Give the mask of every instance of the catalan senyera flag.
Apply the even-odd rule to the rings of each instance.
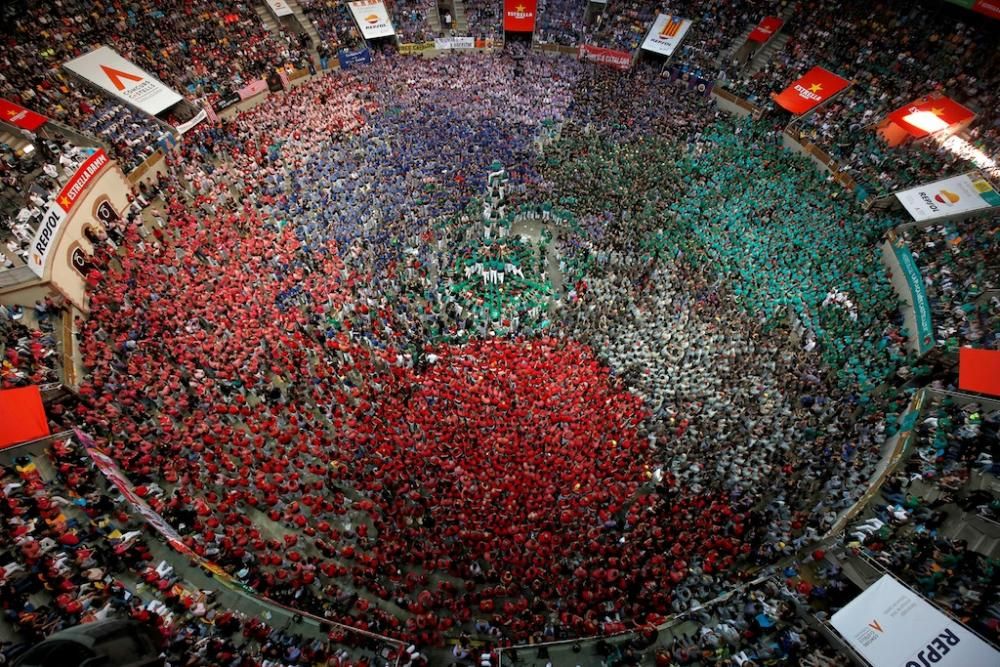
[[[783,108],[795,115],[803,114],[829,99],[849,86],[851,82],[820,67],[815,67],[779,94],[773,96],[774,101]]]
[[[951,99],[941,94],[933,94],[918,99],[892,112],[887,116],[888,120],[898,125],[915,138],[921,138],[975,117],[975,113]]]
[[[537,0],[504,0],[504,30],[510,32],[533,32],[535,28],[537,5]]]
[[[679,16],[659,13],[650,27],[642,44],[642,49],[670,57],[681,43],[692,24],[691,20]]]

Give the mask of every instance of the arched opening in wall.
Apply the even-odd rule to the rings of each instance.
[[[121,244],[124,234],[120,224],[121,217],[111,202],[110,197],[104,196],[96,200],[93,206],[92,213],[93,217],[102,225],[101,234],[101,242],[102,244],[109,236],[115,244]],[[99,246],[95,242],[94,246],[95,250]]]
[[[101,226],[97,224],[85,223],[83,226],[83,235],[91,244],[95,248],[102,244],[107,239],[107,234]]]
[[[81,277],[85,279],[88,273],[95,267],[91,260],[91,256],[78,243],[74,243],[70,248],[69,253],[69,264],[79,273]]]

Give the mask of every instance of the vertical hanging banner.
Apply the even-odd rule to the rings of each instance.
[[[111,95],[151,115],[156,115],[173,106],[182,100],[182,96],[142,69],[125,59],[107,46],[102,46],[84,55],[65,63],[63,67],[94,84]]]
[[[536,20],[537,6],[537,0],[504,0],[504,30],[510,32],[534,32]]]
[[[783,19],[773,16],[769,16],[762,19],[750,34],[747,39],[762,44],[768,42],[783,24]]]
[[[642,49],[668,56],[672,55],[683,39],[691,25],[691,21],[683,17],[665,14],[659,14],[654,21],[642,44]]]
[[[900,242],[891,244],[909,291],[910,301],[914,313],[916,330],[915,335],[916,350],[921,357],[933,348],[935,344],[934,333],[931,318],[931,309],[923,280],[918,267],[908,246]]]
[[[356,0],[347,4],[365,40],[370,39],[395,35],[395,31],[384,3],[380,0]]]
[[[0,98],[0,119],[19,128],[30,131],[34,131],[46,123],[48,119],[42,115],[29,110],[5,99]]]
[[[814,67],[808,72],[778,95],[773,96],[774,101],[780,106],[793,114],[798,115],[804,114],[844,90],[850,85],[850,81],[819,67]]]
[[[874,667],[925,667],[933,664],[939,667],[985,667],[1000,664],[1000,653],[961,624],[948,617],[924,599],[889,575],[885,575],[831,617],[831,623],[850,645]]]

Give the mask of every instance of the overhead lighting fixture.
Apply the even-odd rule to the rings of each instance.
[[[949,124],[942,120],[940,117],[929,111],[917,111],[905,116],[903,120],[910,125],[930,134],[935,133],[947,128]]]

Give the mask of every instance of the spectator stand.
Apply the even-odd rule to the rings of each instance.
[[[521,665],[538,660],[556,664],[573,664],[587,666],[694,664],[713,664],[717,659],[760,660],[800,660],[794,664],[848,665],[842,657],[839,662],[831,653],[853,653],[836,634],[819,622],[779,574],[769,572],[732,588],[721,595],[657,625],[651,625],[631,631],[582,638],[524,644],[497,649],[497,667]],[[835,661],[813,663],[814,656]],[[855,659],[855,664],[866,664]]]
[[[842,569],[844,574],[863,589],[888,572],[917,590],[948,613],[996,646],[1000,635],[1000,609],[993,563],[1000,554],[1000,469],[995,462],[1000,424],[1000,400],[928,387],[921,392],[920,404],[900,418],[909,426],[901,436],[903,443],[877,488],[877,494],[866,494],[866,503],[857,520],[851,520],[839,539],[841,544],[828,559]],[[979,577],[975,584],[969,579]]]
[[[78,164],[86,157],[85,150],[100,147],[108,148],[106,143],[49,120],[35,131],[24,130],[0,121],[0,148],[3,152],[3,160],[0,164],[0,177],[3,189],[0,195],[0,244],[0,272],[24,266],[28,246],[40,221],[45,203],[63,186]]]
[[[282,0],[281,3],[263,2],[254,3],[254,8],[262,23],[269,30],[276,33],[285,32],[297,42],[298,47],[309,54],[309,61],[313,68],[318,68],[320,63],[320,56],[318,49],[323,41],[315,25],[309,20],[302,7],[296,0]],[[283,6],[285,10],[278,10],[276,6]]]
[[[227,636],[212,623],[225,613],[234,614],[249,626],[256,623],[279,628],[298,640],[284,645],[336,642],[343,656],[383,667],[399,664],[405,648],[401,642],[331,622],[250,594],[226,582],[213,565],[191,554],[180,555],[167,545],[171,542],[148,523],[150,515],[158,518],[138,495],[164,493],[155,483],[138,491],[126,480],[98,467],[89,449],[81,444],[89,439],[66,431],[0,451],[0,465],[6,473],[17,471],[22,481],[17,485],[9,476],[2,491],[7,499],[37,503],[40,508],[60,507],[62,512],[54,534],[32,521],[35,533],[25,537],[21,521],[0,525],[4,532],[14,530],[20,536],[17,543],[23,551],[37,539],[45,555],[50,553],[44,543],[56,534],[64,556],[56,562],[76,564],[85,552],[103,576],[99,580],[91,576],[93,569],[68,577],[78,587],[86,581],[104,582],[97,595],[86,582],[80,588],[82,608],[74,610],[61,597],[52,605],[39,607],[38,595],[32,595],[24,610],[35,616],[46,610],[49,619],[67,627],[79,622],[123,614],[134,616],[137,605],[164,618],[155,622],[168,641],[185,634],[184,627],[190,624],[202,625],[196,636]],[[9,552],[1,569],[3,586],[25,581],[19,573],[30,572],[32,562],[11,561]],[[125,606],[102,598],[124,592]],[[26,639],[24,618],[14,619],[14,626]],[[11,620],[12,607],[7,610],[7,620]],[[103,514],[96,517],[88,507]],[[146,539],[147,532],[158,539]]]
[[[0,389],[35,384],[50,390],[61,385],[67,385],[69,379],[75,380],[75,372],[66,370],[65,360],[72,355],[64,352],[73,346],[72,335],[67,343],[66,332],[68,317],[61,299],[45,296],[25,305],[12,303],[13,299],[9,296],[5,297],[2,278],[15,271],[0,273],[0,348],[2,372],[0,379]],[[28,300],[35,292],[17,291],[17,300]]]

